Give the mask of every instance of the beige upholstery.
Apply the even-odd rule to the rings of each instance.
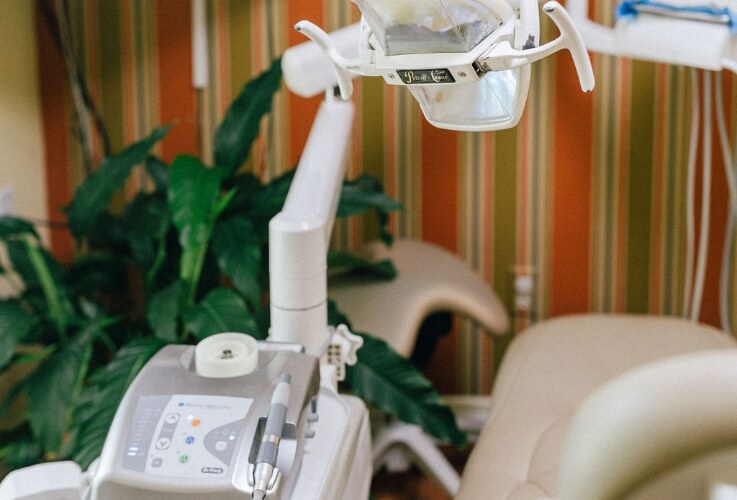
[[[737,463],[737,349],[721,349],[673,357],[636,368],[606,384],[584,401],[572,422],[563,445],[558,496],[567,500],[601,500],[613,498],[682,500],[708,498],[707,481],[715,474],[724,476],[711,478],[734,482]]]
[[[490,415],[466,467],[458,499],[522,500],[527,499],[557,498],[558,474],[562,443],[574,414],[583,400],[602,384],[631,369],[655,360],[690,352],[736,347],[733,340],[716,329],[673,318],[617,315],[580,315],[549,320],[534,325],[514,340],[503,362],[493,391]]]
[[[471,318],[487,331],[499,334],[505,333],[509,326],[507,314],[499,299],[489,286],[460,259],[441,248],[426,242],[401,239],[388,248],[380,242],[371,243],[362,249],[361,254],[370,260],[391,259],[398,270],[398,276],[392,281],[366,280],[357,280],[354,276],[331,278],[329,284],[329,294],[350,319],[355,330],[369,333],[383,339],[396,351],[406,357],[411,355],[421,323],[431,313],[437,311],[452,311]]]

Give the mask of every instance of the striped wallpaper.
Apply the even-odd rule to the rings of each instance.
[[[460,255],[489,282],[512,310],[514,272],[532,273],[536,280],[534,313],[514,315],[516,328],[547,317],[580,311],[620,311],[681,314],[685,261],[685,186],[691,103],[690,69],[592,55],[598,86],[592,95],[581,94],[571,60],[562,54],[534,66],[527,109],[518,128],[494,133],[456,133],[435,129],[426,123],[406,90],[388,87],[377,79],[365,79],[356,84],[357,119],[350,156],[350,176],[365,171],[381,178],[388,192],[405,204],[405,211],[393,217],[392,226],[397,236],[432,241]],[[211,159],[213,130],[236,91],[290,45],[303,41],[290,27],[303,17],[332,29],[357,20],[357,8],[348,0],[207,0],[210,84],[205,90],[192,89],[191,6],[188,0],[67,0],[77,56],[108,127],[114,150],[144,135],[159,123],[177,124],[157,151],[167,160],[184,151]],[[74,131],[75,124],[62,61],[42,20],[38,23],[51,219],[62,220],[61,209],[84,174]],[[268,179],[296,164],[320,99],[306,100],[282,91],[246,167]],[[489,391],[492,349],[484,335],[463,322],[454,334],[443,340],[430,373],[442,390]],[[713,163],[715,180],[709,270],[701,320],[713,324],[718,322],[717,290],[727,198],[718,145],[715,138]],[[336,226],[335,245],[352,248],[376,234],[371,225],[349,220]],[[735,130],[734,79],[726,76],[725,91],[731,135]],[[67,234],[56,230],[52,236],[55,253],[69,259],[73,251]],[[605,0],[593,8],[599,22],[611,22],[611,3]],[[737,277],[731,275],[732,304],[737,293]],[[140,177],[129,189],[148,182]],[[737,307],[732,307],[731,315],[737,322]]]

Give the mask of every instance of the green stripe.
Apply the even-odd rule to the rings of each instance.
[[[618,82],[621,74],[621,67],[616,58],[609,56],[606,60],[609,67],[609,80],[608,84],[609,96],[615,98],[607,102],[608,110],[605,120],[607,133],[605,141],[606,161],[604,165],[602,191],[604,199],[600,221],[604,225],[603,238],[601,249],[602,253],[602,304],[605,311],[612,311],[615,307],[615,299],[616,291],[613,285],[615,275],[618,271],[616,267],[617,257],[617,204],[619,159],[618,150],[617,131],[621,124],[621,116],[615,102],[622,97]]]
[[[518,128],[496,132],[494,139],[494,213],[496,214],[494,226],[494,289],[508,309],[512,311],[513,297],[513,289],[510,271],[516,263],[517,175],[517,154]]]
[[[667,314],[675,314],[679,312],[682,301],[680,292],[682,285],[680,278],[683,270],[678,258],[682,253],[683,243],[682,234],[671,229],[679,226],[684,218],[678,216],[683,204],[679,191],[681,184],[679,180],[686,168],[683,144],[688,144],[688,113],[684,113],[685,72],[669,68],[667,83],[670,88],[670,98],[666,105],[666,120],[672,125],[666,128],[666,139],[663,194],[665,199],[662,225],[663,240],[662,245],[663,251],[662,255],[663,263],[662,292],[663,312]]]
[[[122,20],[121,9],[125,8],[120,2],[113,0],[101,0],[98,7],[99,37],[99,57],[98,66],[100,70],[100,91],[101,101],[99,109],[104,121],[110,141],[111,153],[119,152],[126,146],[124,105],[123,98],[123,80],[122,76],[123,66],[121,54],[122,46],[122,33],[121,26]],[[113,210],[121,209],[125,203],[125,193],[121,190],[111,199],[111,206]],[[141,71],[140,67],[135,69],[136,73]]]
[[[228,7],[229,55],[231,101],[238,95],[245,84],[251,78],[252,66],[252,46],[251,41],[252,21],[251,2],[244,2],[240,0],[229,0]],[[254,157],[250,154],[244,165],[243,170],[250,172],[254,171]]]
[[[361,83],[362,87],[361,99],[362,105],[362,123],[360,124],[363,144],[362,159],[362,169],[363,173],[374,176],[383,182],[384,167],[384,105],[384,81],[380,78],[364,78]],[[363,222],[363,235],[366,242],[380,237],[375,217],[366,217]],[[402,149],[402,143],[396,146]]]
[[[652,199],[652,164],[654,141],[653,125],[654,121],[655,77],[655,66],[651,63],[633,61],[632,70],[632,86],[633,90],[631,120],[629,166],[629,186],[627,257],[627,276],[626,307],[629,312],[644,313],[648,311],[650,286],[649,279],[652,217],[651,209]]]
[[[98,18],[99,26],[99,58],[98,65],[100,69],[101,103],[100,109],[105,122],[110,139],[112,151],[116,152],[121,150],[125,145],[124,126],[121,48],[121,25],[120,2],[116,0],[100,0],[98,10],[100,14]]]

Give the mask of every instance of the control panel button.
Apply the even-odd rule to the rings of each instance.
[[[185,442],[187,445],[191,445],[195,442],[195,438],[192,436],[186,436],[185,441]]]
[[[169,448],[171,441],[169,438],[159,438],[156,443],[156,448],[160,450],[164,450]]]
[[[176,413],[169,413],[165,418],[165,422],[168,424],[176,424],[180,419],[180,415]]]
[[[216,442],[214,447],[216,451],[224,451],[227,449],[228,443],[225,441],[220,441]]]
[[[153,459],[151,463],[151,466],[156,468],[161,467],[163,463],[163,459],[159,457],[157,457]]]
[[[179,458],[179,462],[182,464],[186,464],[189,460],[189,456],[185,454],[186,455],[181,455]]]

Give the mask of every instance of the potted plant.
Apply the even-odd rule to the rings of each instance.
[[[43,246],[32,224],[19,218],[0,217],[0,238],[6,250],[0,277],[11,285],[15,293],[0,302],[0,379],[6,383],[0,404],[0,459],[10,469],[45,460],[72,458],[85,467],[98,455],[119,402],[137,372],[155,352],[167,343],[192,343],[221,331],[240,331],[264,339],[268,329],[267,223],[282,207],[292,176],[292,171],[267,183],[239,169],[258,134],[260,119],[270,111],[273,94],[279,90],[281,76],[279,60],[266,71],[246,84],[227,112],[215,135],[214,165],[208,166],[193,156],[177,156],[170,165],[151,154],[152,147],[167,134],[169,127],[156,128],[149,136],[106,158],[79,186],[66,210],[69,227],[77,243],[78,255],[72,264],[60,264]],[[459,446],[465,443],[465,436],[431,384],[413,366],[381,341],[361,332],[365,342],[358,355],[359,362],[348,370],[345,387],[385,413],[422,426],[431,436]],[[384,194],[379,181],[366,175],[344,182],[337,216],[357,216],[371,210],[378,214],[382,236],[388,244],[392,239],[386,227],[389,214],[400,206]],[[138,192],[117,214],[109,209],[111,199],[136,169],[145,169],[155,188]],[[394,273],[391,263],[369,263],[349,254],[331,251],[329,262],[375,274],[379,279],[391,279]],[[330,310],[331,324],[350,322],[332,305]]]

